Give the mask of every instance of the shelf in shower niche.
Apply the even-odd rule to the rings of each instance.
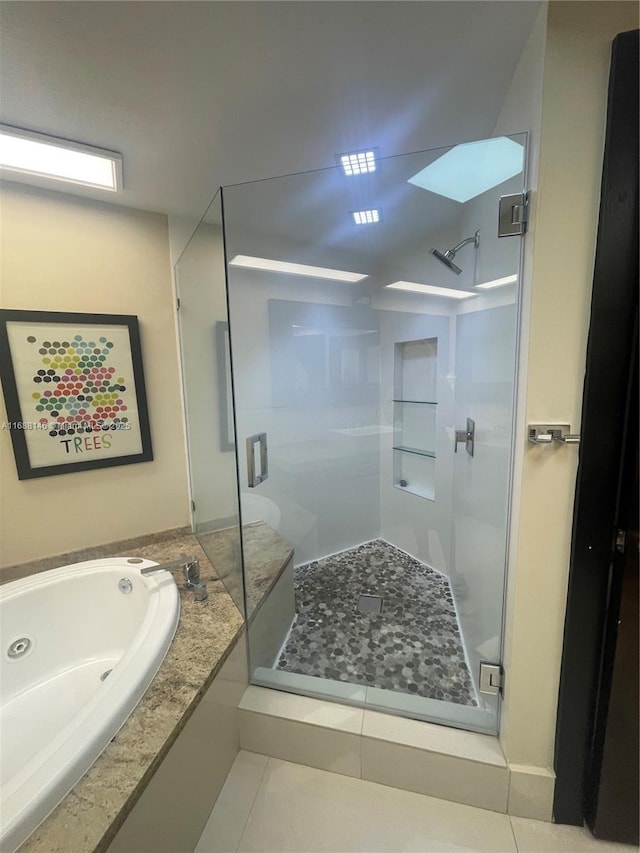
[[[408,404],[426,405],[433,406],[438,405],[437,401],[415,400],[393,399],[393,403]]]
[[[393,392],[395,436],[393,440],[393,486],[399,490],[431,501],[435,500],[435,477],[436,453],[426,448],[436,446],[437,408],[437,355],[438,343],[436,338],[396,341],[394,352],[394,379]]]
[[[425,450],[418,448],[403,446],[393,446],[393,450],[396,451],[427,457],[435,459],[436,455],[435,452]]]
[[[403,486],[397,483],[393,486],[400,491],[434,502],[435,500],[435,489],[427,484],[419,485],[420,486],[412,485]]]

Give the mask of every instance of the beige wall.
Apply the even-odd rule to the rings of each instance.
[[[506,689],[502,741],[509,762],[552,768],[558,691],[578,450],[571,446],[527,446],[525,428],[528,422],[566,422],[579,431],[601,177],[611,41],[617,33],[638,27],[638,4],[629,2],[550,2],[548,16],[541,120],[539,174],[533,201],[530,253],[526,260],[531,280],[528,333],[525,349],[526,376],[522,377],[523,402],[518,423],[518,444],[521,454],[521,476],[516,475],[515,502],[505,644]]]
[[[0,566],[188,524],[189,520],[186,465],[173,298],[166,216],[140,212],[6,182],[1,191],[0,270],[2,308],[138,315],[140,327],[154,459],[150,462],[21,481],[17,479],[9,432],[0,430]],[[0,416],[5,422],[4,400]]]

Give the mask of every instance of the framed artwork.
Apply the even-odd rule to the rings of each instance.
[[[10,432],[19,480],[24,480],[90,469],[149,461],[153,459],[137,316],[13,310],[0,310],[0,373],[8,420],[2,427]]]

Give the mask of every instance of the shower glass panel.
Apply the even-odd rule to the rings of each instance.
[[[497,732],[500,696],[480,693],[480,661],[500,664],[510,488],[522,237],[497,238],[499,197],[523,191],[526,134],[517,136],[377,160],[374,171],[348,175],[339,167],[227,187],[222,190],[242,517],[262,545],[244,550],[244,571],[248,608],[252,683],[487,732]],[[269,548],[279,549],[281,560],[264,562]]]
[[[229,341],[220,193],[217,193],[175,266],[175,276],[179,302],[179,319],[191,481],[193,530],[202,548],[240,611],[244,614],[244,603],[238,498],[236,477],[234,425],[231,386]]]

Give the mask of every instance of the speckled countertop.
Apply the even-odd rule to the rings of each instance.
[[[174,560],[184,553],[197,555],[200,560],[202,580],[206,581],[209,595],[207,602],[196,602],[192,594],[183,589],[183,580],[179,572],[174,573],[180,592],[181,613],[175,638],[157,674],[141,700],[118,733],[89,770],[43,823],[19,848],[20,853],[87,853],[105,851],[216,675],[243,630],[244,620],[214,568],[216,548],[224,550],[228,533],[208,534],[206,554],[187,527],[153,536],[122,542],[0,570],[2,582],[71,563],[111,556],[137,556],[161,562]],[[264,523],[247,526],[244,532],[245,547],[253,551],[256,581],[266,594],[291,555],[291,548]],[[261,550],[262,560],[254,559]]]
[[[279,576],[282,569],[293,555],[293,548],[264,522],[243,525],[243,539],[245,564],[247,611],[250,619],[267,595]],[[242,600],[240,568],[240,546],[237,528],[230,528],[211,533],[199,534],[199,538],[210,560],[224,579],[226,587],[237,603]]]

